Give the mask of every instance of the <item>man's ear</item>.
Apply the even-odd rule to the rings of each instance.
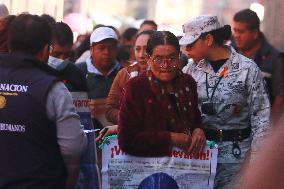
[[[45,63],[47,63],[49,56],[49,45],[47,44],[35,55],[37,59]]]

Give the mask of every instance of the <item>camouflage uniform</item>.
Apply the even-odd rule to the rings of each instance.
[[[206,102],[211,95],[216,84],[220,78],[220,77],[227,69],[227,72],[217,86],[211,102],[213,102],[216,114],[212,115],[204,114],[202,111],[202,122],[205,128],[220,130],[241,129],[251,127],[252,132],[250,137],[247,138],[238,143],[242,155],[238,158],[232,154],[233,142],[229,141],[218,142],[219,147],[217,173],[215,181],[215,188],[223,188],[225,183],[229,183],[234,175],[238,172],[241,163],[244,159],[247,151],[251,149],[252,155],[256,152],[260,142],[261,142],[270,122],[270,103],[264,81],[256,64],[251,60],[235,52],[235,50],[231,49],[231,56],[216,74],[209,62],[205,60],[201,60],[198,64],[190,63],[183,69],[183,72],[192,75],[197,82],[197,87],[199,102],[199,108],[201,108],[202,103]],[[208,93],[207,95],[206,84],[208,89]],[[206,74],[207,76],[207,83],[206,80]]]

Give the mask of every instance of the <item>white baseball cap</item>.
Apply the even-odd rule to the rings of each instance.
[[[99,42],[106,39],[113,39],[117,41],[118,39],[117,35],[114,30],[109,27],[100,27],[96,29],[92,32],[92,33],[90,37],[90,44]]]
[[[191,44],[197,40],[201,35],[203,33],[210,32],[210,31],[219,29],[223,27],[219,22],[217,16],[207,15],[201,15],[187,22],[182,26],[184,35],[183,36],[179,41],[179,43],[181,46],[185,46]]]

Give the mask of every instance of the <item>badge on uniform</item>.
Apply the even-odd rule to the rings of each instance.
[[[3,109],[6,105],[6,100],[5,96],[0,95],[0,109]]]

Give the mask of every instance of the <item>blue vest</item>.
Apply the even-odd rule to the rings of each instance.
[[[27,188],[31,189],[64,188],[66,177],[66,172],[64,164],[57,141],[56,128],[56,124],[47,118],[46,111],[46,106],[47,94],[57,78],[50,74],[52,71],[48,66],[27,55],[18,54],[10,55],[0,55],[0,155],[0,188],[19,188],[23,189]]]

